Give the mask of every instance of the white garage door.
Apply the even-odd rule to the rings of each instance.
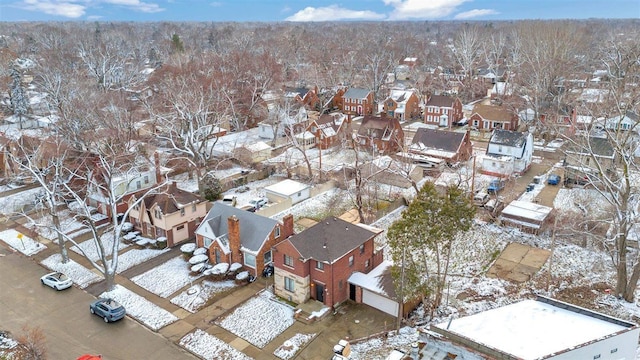
[[[363,288],[362,302],[368,305],[378,309],[393,316],[398,316],[398,303],[393,300],[387,298],[377,294]]]

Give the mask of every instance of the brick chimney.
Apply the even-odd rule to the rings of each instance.
[[[231,262],[235,262],[242,263],[240,248],[241,247],[240,232],[239,220],[234,214],[228,218],[228,234],[229,248],[231,252]]]
[[[283,217],[283,230],[281,234],[282,238],[285,239],[294,234],[294,222],[292,213],[287,215]]]
[[[154,152],[154,163],[155,171],[156,183],[158,184],[162,183],[163,179],[162,179],[160,162],[158,151]]]

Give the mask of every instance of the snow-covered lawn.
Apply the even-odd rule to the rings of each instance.
[[[229,360],[252,360],[250,358],[216,337],[207,333],[197,328],[195,331],[186,335],[181,339],[179,344],[188,350],[202,358],[208,360],[216,360],[220,359]]]
[[[58,233],[53,229],[53,222],[51,217],[47,212],[44,215],[26,222],[25,227],[36,230],[40,236],[50,240],[57,240]],[[83,227],[82,223],[78,221],[73,217],[74,213],[68,210],[64,210],[59,213],[60,225],[60,229],[63,230],[63,233],[68,235],[77,231]]]
[[[313,334],[297,334],[283,343],[280,347],[275,350],[273,354],[277,357],[281,359],[286,360],[292,359],[299,349],[310,341],[314,338],[316,334],[312,333]]]
[[[100,259],[100,256],[98,252],[98,248],[95,243],[94,239],[89,239],[77,245],[72,246],[71,249],[73,251],[84,256],[88,256],[91,260],[96,261]],[[104,250],[110,257],[114,242],[113,232],[108,232],[101,235],[101,241],[103,245]],[[118,246],[118,252],[130,245],[122,241],[119,241]]]
[[[118,256],[118,262],[117,273],[121,273],[131,268],[148,260],[158,256],[170,250],[169,247],[165,249],[131,249]]]
[[[257,296],[249,300],[237,308],[229,315],[217,322],[218,325],[247,341],[257,347],[262,348],[272,340],[293,324],[293,309],[289,306],[276,301],[273,294],[268,291],[263,291]]]
[[[39,187],[16,193],[15,194],[3,197],[0,197],[0,213],[5,214],[10,214],[19,212],[23,210],[26,205],[34,205],[36,196],[41,190]]]
[[[403,327],[397,332],[389,332],[390,336],[385,339],[376,337],[366,341],[354,344],[351,344],[351,354],[349,358],[351,360],[382,360],[387,359],[387,357],[392,350],[396,348],[407,348],[412,343],[418,341],[419,335],[415,328],[407,327]]]
[[[16,250],[19,251],[25,255],[30,256],[39,252],[47,248],[46,246],[20,233],[13,229],[8,229],[0,232],[0,239]]]
[[[194,276],[190,275],[190,265],[180,255],[157,267],[150,270],[131,279],[134,283],[159,296],[165,298],[172,294],[183,287],[190,284],[203,275]]]
[[[236,286],[235,281],[213,281],[205,280],[200,283],[193,285],[170,300],[170,302],[192,313],[194,313],[206,304],[208,300],[216,294],[232,288]]]
[[[155,331],[165,326],[178,320],[176,316],[120,285],[116,285],[112,291],[101,293],[100,298],[112,298],[124,306],[127,314],[144,324],[146,326]]]
[[[76,284],[81,288],[84,288],[103,279],[103,278],[90,270],[70,259],[67,263],[61,263],[62,258],[60,254],[56,253],[43,260],[41,264],[51,270],[61,272],[65,274]]]

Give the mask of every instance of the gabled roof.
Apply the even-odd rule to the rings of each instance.
[[[477,113],[479,115],[484,119],[488,120],[503,121],[509,121],[513,118],[509,111],[505,108],[501,106],[488,105],[480,104],[476,104],[473,109],[473,114]]]
[[[371,92],[372,91],[367,89],[361,88],[350,88],[343,96],[343,98],[352,99],[365,99]]]
[[[392,117],[381,117],[370,115],[364,115],[362,122],[357,134],[360,136],[369,137],[376,139],[384,139],[392,134],[391,130],[395,128],[394,123],[399,123],[399,119]]]
[[[375,237],[377,233],[360,226],[353,224],[335,217],[329,217],[298,234],[294,235],[288,239],[298,252],[305,259],[313,259],[318,261],[332,263],[341,258],[367,241]]]
[[[255,252],[259,251],[273,230],[279,223],[275,220],[244,210],[228,205],[219,203],[215,203],[196,231],[197,234],[210,238],[224,236],[228,235],[228,218],[235,215],[239,221],[241,245],[242,247]],[[208,229],[203,228],[208,226]]]
[[[452,107],[455,101],[455,98],[449,96],[443,95],[431,95],[427,101],[425,106],[447,107]]]
[[[608,139],[604,138],[596,137],[589,137],[588,140],[583,143],[572,142],[567,146],[566,153],[583,154],[588,154],[592,153],[596,156],[605,157],[609,157],[613,158],[615,154],[614,148],[611,144]]]
[[[465,133],[459,132],[444,131],[425,128],[419,128],[413,138],[412,144],[422,144],[427,148],[442,150],[456,153],[465,137]]]
[[[157,205],[165,215],[172,214],[178,211],[186,205],[203,202],[205,200],[196,194],[177,188],[175,181],[169,185],[163,188],[160,193],[149,195],[144,200],[146,209],[150,209],[155,205]]]
[[[391,273],[391,268],[393,264],[391,261],[385,260],[383,262],[368,273],[355,272],[349,277],[348,282],[368,290],[374,292],[392,299],[396,299],[397,295],[393,280]]]
[[[414,92],[411,90],[402,90],[394,89],[396,90],[392,90],[390,95],[389,98],[394,100],[398,104],[407,102],[411,96]]]
[[[526,143],[528,132],[521,132],[506,130],[499,129],[495,129],[490,139],[491,144],[501,145],[519,148],[523,147]]]

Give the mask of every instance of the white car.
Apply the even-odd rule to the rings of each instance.
[[[73,283],[71,279],[66,275],[62,273],[58,272],[52,272],[41,277],[41,283],[50,287],[57,290],[63,290],[71,287]]]
[[[249,201],[249,205],[253,206],[253,208],[257,210],[261,208],[267,204],[268,203],[268,199],[264,197],[259,198],[253,199]]]

